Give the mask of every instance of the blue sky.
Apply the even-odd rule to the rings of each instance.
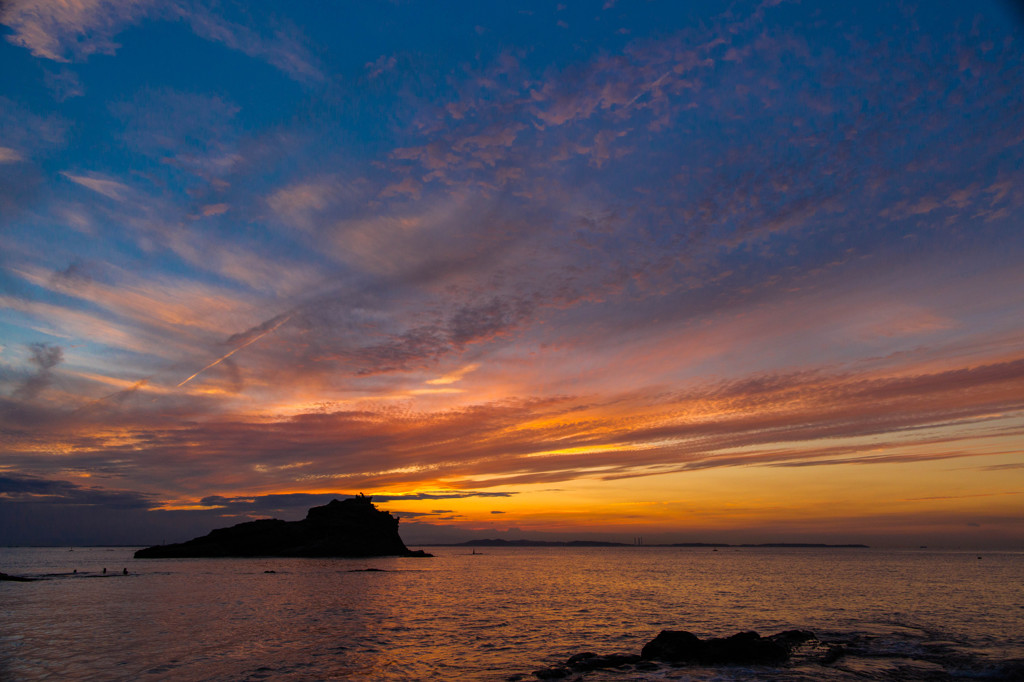
[[[619,2],[513,3],[278,3],[13,0],[0,13],[0,386],[0,542],[142,541],[158,528],[225,524],[256,515],[291,517],[330,495],[372,491],[407,519],[408,533],[424,539],[507,533],[622,536],[910,542],[926,535],[963,543],[1019,546],[1024,467],[1024,278],[1022,17],[1010,3]]]

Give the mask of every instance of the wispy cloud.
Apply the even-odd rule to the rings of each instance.
[[[6,147],[0,147],[0,164],[15,163],[23,160],[23,157],[17,150]]]
[[[479,364],[473,363],[462,367],[455,371],[438,378],[428,380],[426,383],[433,385],[445,385],[459,382],[463,377],[479,368]]]
[[[127,186],[114,180],[93,175],[80,175],[64,172],[63,175],[73,182],[83,186],[108,198],[119,202],[124,201],[130,197],[132,190]]]
[[[61,62],[87,58],[91,54],[113,54],[119,46],[114,40],[117,34],[126,27],[140,20],[156,6],[149,0],[73,0],[58,2],[43,0],[13,0],[5,4],[0,15],[0,21],[15,31],[7,40],[30,50],[35,56]]]
[[[208,40],[223,44],[230,49],[239,51],[251,57],[265,61],[296,80],[304,82],[318,82],[324,79],[320,65],[307,47],[303,38],[296,28],[278,21],[269,37],[249,26],[227,20],[202,5],[183,5],[178,8],[178,13],[186,20],[197,35]]]
[[[186,21],[196,35],[271,64],[291,77],[301,81],[317,81],[323,78],[320,68],[294,28],[281,24],[268,36],[249,26],[229,20],[203,4],[184,0],[162,3],[151,0],[64,0],[57,2],[42,0],[10,0],[0,12],[0,22],[14,30],[7,40],[31,51],[34,56],[60,62],[81,61],[94,54],[114,55],[121,46],[115,41],[120,33],[146,19],[170,20],[179,19]]]
[[[475,488],[592,478],[614,479],[717,468],[760,466],[832,466],[836,464],[912,462],[1012,453],[1003,449],[991,428],[1010,423],[1023,412],[1024,359],[997,364],[903,377],[803,375],[766,378],[756,384],[727,384],[669,396],[637,394],[598,401],[580,398],[479,404],[435,413],[395,412],[390,410],[307,414],[279,422],[209,420],[195,426],[166,421],[144,411],[122,415],[121,440],[93,436],[87,423],[60,426],[56,414],[52,426],[71,450],[60,458],[59,466],[91,466],[95,460],[132,456],[165,463],[161,471],[172,480],[212,481],[232,470],[231,480],[257,490],[267,484],[298,488],[314,480],[333,480],[348,487],[421,487],[442,477],[455,487]],[[49,469],[47,462],[14,455],[32,442],[13,440],[9,450],[18,465]],[[290,472],[275,465],[301,452],[303,466]],[[244,461],[267,464],[240,479],[238,464]],[[824,447],[821,443],[846,438],[846,444]],[[888,433],[888,445],[871,440]],[[985,436],[993,446],[978,449]]]

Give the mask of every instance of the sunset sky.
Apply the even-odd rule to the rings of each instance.
[[[399,516],[408,543],[494,538],[850,543],[1024,548],[1024,14],[1010,2],[750,2],[594,0],[557,3],[9,0],[0,14],[0,544],[157,543],[258,517],[296,519],[335,496],[364,492]]]

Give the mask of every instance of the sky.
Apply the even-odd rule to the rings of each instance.
[[[871,545],[1024,548],[1024,12],[1011,2],[860,2],[589,0],[562,3],[9,0],[0,5],[0,544],[148,544],[177,541],[253,518],[301,519],[309,507],[361,491],[398,516],[406,543],[452,542],[482,537],[670,542],[859,542]]]

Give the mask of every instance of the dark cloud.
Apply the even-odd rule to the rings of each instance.
[[[402,519],[414,519],[426,517],[434,517],[438,515],[428,512],[413,512],[402,510],[390,510],[390,513],[396,517]]]
[[[52,383],[53,376],[51,370],[63,361],[63,349],[59,346],[42,343],[36,343],[29,346],[30,353],[29,362],[37,368],[36,372],[28,377],[13,393],[13,397],[20,400],[32,400]]]
[[[200,500],[199,505],[210,509],[168,510],[153,509],[160,502],[154,494],[89,487],[67,481],[20,475],[16,476],[0,476],[0,545],[107,544],[143,545],[180,541],[249,519],[268,516],[290,520],[303,518],[310,507],[326,504],[332,500],[352,497],[351,493],[306,494],[275,494],[240,498],[209,496]],[[472,497],[511,497],[516,492],[496,493],[476,491],[441,491],[404,495],[372,496],[375,503],[430,499],[462,499]],[[459,517],[448,510],[421,512],[389,510],[400,519],[434,518],[448,521]]]
[[[75,258],[66,268],[54,272],[51,278],[51,284],[57,287],[69,287],[84,286],[91,282],[94,278],[92,274],[90,265],[81,259]]]
[[[266,514],[274,512],[300,509],[304,511],[311,507],[325,504],[334,499],[344,499],[355,496],[356,492],[339,492],[314,494],[302,493],[275,494],[228,498],[221,496],[206,496],[199,501],[201,505],[223,508],[232,513]],[[374,502],[384,503],[398,501],[455,499],[501,497],[511,497],[517,493],[510,492],[460,491],[439,491],[392,495],[375,494],[371,496]],[[431,511],[431,515],[448,513],[452,510]]]
[[[1024,469],[1024,462],[1018,462],[1012,463],[985,466],[979,468],[986,471],[997,471],[1017,469]]]
[[[533,307],[529,301],[504,299],[494,297],[487,303],[464,307],[455,313],[450,322],[450,334],[453,344],[458,347],[473,342],[494,337],[513,328],[529,317]]]
[[[338,357],[342,358],[353,366],[356,374],[365,375],[422,368],[432,365],[436,360],[450,352],[452,348],[449,338],[439,326],[423,326],[406,331],[385,342],[340,353]]]
[[[58,346],[54,346],[47,344],[38,343],[30,345],[30,349],[32,356],[29,361],[35,365],[42,371],[50,370],[63,360],[63,349]]]
[[[291,317],[291,313],[283,313],[267,320],[262,323],[243,332],[237,333],[232,335],[225,341],[225,345],[232,347],[240,347],[250,343],[283,325]]]
[[[97,487],[87,487],[66,481],[24,476],[0,476],[0,504],[22,503],[27,502],[63,505],[77,505],[98,506],[112,509],[141,510],[152,506],[156,500],[153,495],[131,491],[120,491]]]

